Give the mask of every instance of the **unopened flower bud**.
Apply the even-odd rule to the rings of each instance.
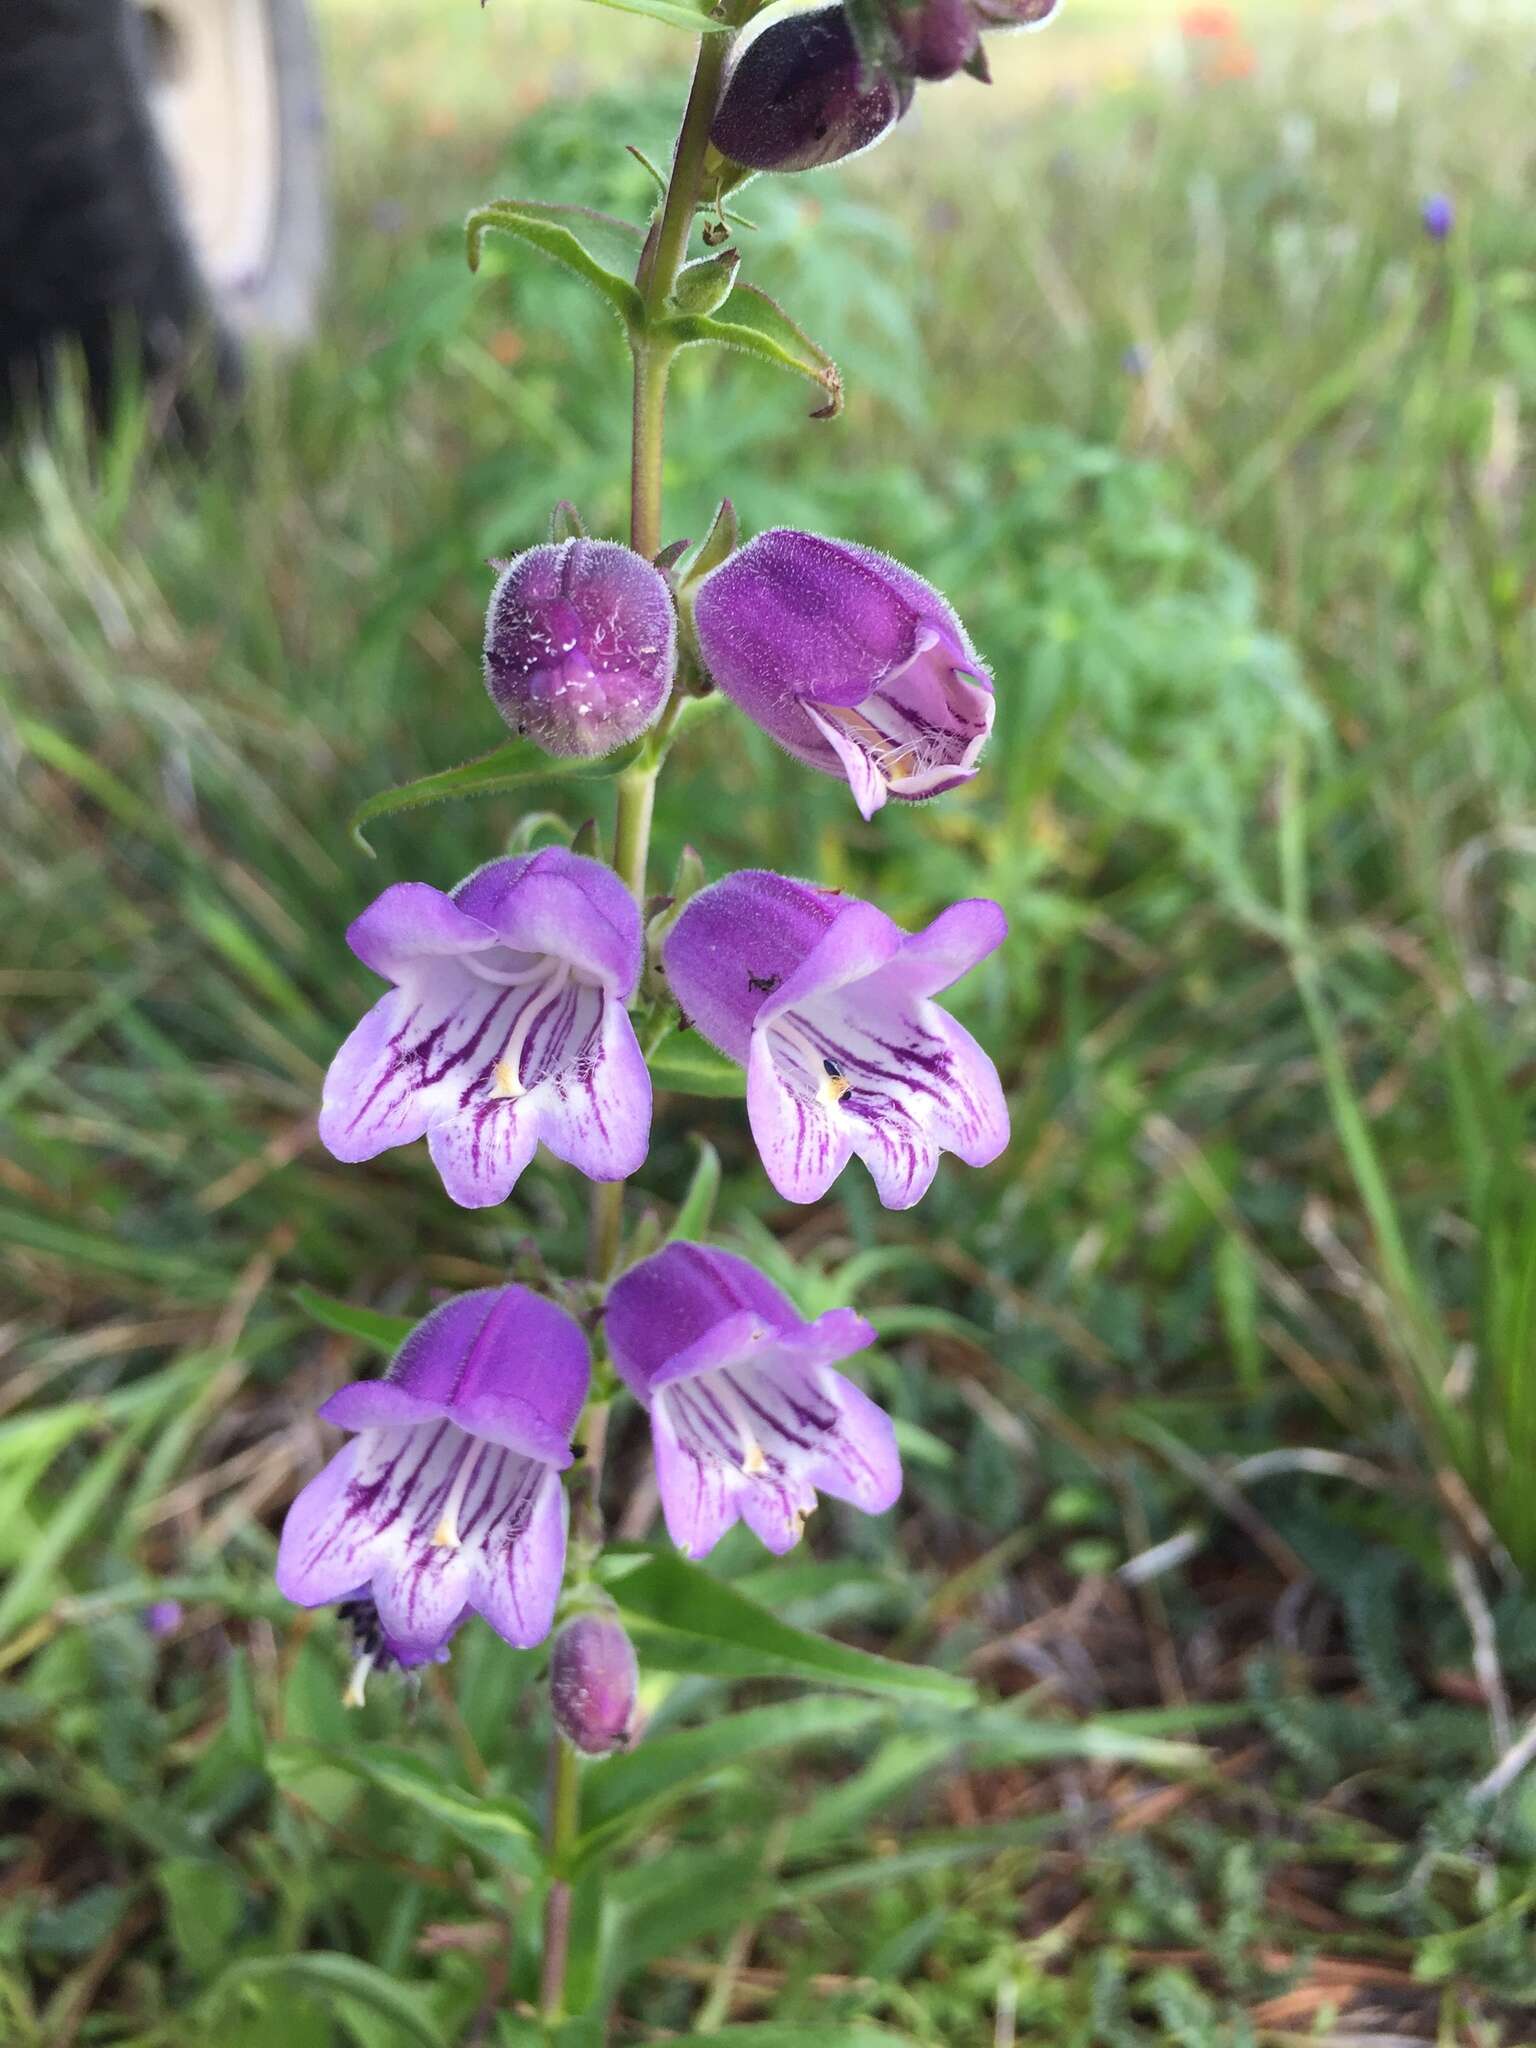
[[[979,23],[971,0],[918,0],[918,4],[893,8],[889,23],[903,52],[904,67],[922,81],[942,81],[955,75],[973,61],[979,46]]]
[[[835,4],[784,11],[772,8],[757,18],[741,36],[710,136],[715,148],[734,162],[761,171],[792,172],[831,164],[874,145],[908,109],[915,89],[911,79],[863,62],[844,6]]]
[[[506,723],[554,756],[599,756],[636,738],[656,720],[670,692],[676,665],[676,618],[667,583],[651,563],[620,543],[573,538],[532,548],[508,563],[495,585],[488,610],[484,652],[487,689]]]
[[[727,249],[719,254],[690,263],[681,272],[671,295],[673,306],[684,315],[711,315],[723,306],[733,290],[740,257],[739,250]]]
[[[974,0],[983,27],[990,29],[1036,29],[1044,26],[1057,10],[1061,0]]]
[[[635,1652],[621,1624],[609,1615],[590,1612],[577,1614],[562,1627],[554,1642],[550,1679],[551,1704],[558,1731],[578,1750],[588,1756],[602,1756],[629,1746],[633,1739],[639,1674]]]

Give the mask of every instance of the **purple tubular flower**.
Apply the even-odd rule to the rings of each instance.
[[[901,1476],[891,1420],[833,1366],[872,1343],[873,1328],[852,1310],[837,1308],[806,1324],[772,1282],[744,1259],[696,1244],[675,1243],[625,1272],[609,1291],[604,1322],[614,1366],[651,1415],[659,1488],[668,1532],[686,1556],[703,1557],[739,1518],[776,1554],[794,1547],[820,1492],[848,1501],[867,1513],[885,1512],[899,1495]]]
[[[1435,241],[1444,241],[1450,236],[1455,224],[1455,207],[1451,197],[1442,193],[1436,193],[1425,199],[1421,208],[1421,220],[1426,233]]]
[[[857,153],[876,143],[908,111],[914,91],[911,79],[862,63],[846,11],[834,4],[761,14],[739,38],[710,135],[719,153],[746,168],[784,173],[825,166]]]
[[[652,1085],[625,1006],[639,975],[642,945],[639,913],[627,890],[608,867],[559,847],[494,861],[445,894],[423,883],[389,887],[349,928],[348,943],[364,963],[394,985],[347,1038],[326,1076],[318,1133],[334,1157],[356,1163],[424,1136],[450,1198],[471,1209],[504,1201],[541,1140],[551,1153],[597,1181],[623,1179],[637,1170],[647,1151]]]
[[[575,1615],[557,1633],[552,1653],[550,1677],[551,1704],[556,1725],[571,1744],[586,1756],[600,1756],[629,1747],[633,1740],[639,1676],[635,1650],[620,1623],[610,1615],[588,1612]]]
[[[996,903],[975,898],[952,905],[921,932],[909,935],[871,904],[765,871],[742,871],[706,888],[688,902],[665,942],[664,961],[672,990],[687,1017],[713,1045],[746,1068],[748,1115],[767,1175],[781,1196],[800,1203],[818,1200],[855,1153],[868,1165],[884,1207],[909,1208],[926,1192],[946,1149],[974,1167],[988,1164],[1004,1150],[1009,1136],[1008,1112],[995,1066],[969,1033],[931,999],[1000,945],[1007,923]]]
[[[656,720],[670,691],[676,667],[676,615],[666,580],[643,556],[615,542],[581,539],[533,547],[507,564],[497,580],[488,609],[484,650],[486,687],[507,725],[556,756],[599,756],[636,738]]]
[[[783,528],[764,532],[702,579],[694,599],[694,623],[703,658],[717,685],[798,760],[848,781],[861,814],[868,819],[892,796],[912,800],[938,795],[972,778],[994,717],[993,685],[955,614],[938,592],[902,565],[868,548]]]
[[[276,1575],[283,1596],[304,1607],[372,1599],[380,1646],[403,1667],[437,1659],[468,1609],[480,1614],[513,1646],[532,1647],[548,1634],[563,1577],[568,1507],[559,1474],[571,1462],[570,1439],[590,1379],[587,1342],[567,1313],[519,1286],[463,1294],[433,1311],[408,1337],[384,1378],[344,1385],[319,1408],[319,1416],[355,1434],[292,1504],[281,1534]]]

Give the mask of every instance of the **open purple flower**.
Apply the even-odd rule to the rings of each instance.
[[[484,654],[487,689],[506,723],[555,756],[599,756],[638,737],[656,720],[669,693],[676,667],[676,617],[666,580],[648,560],[620,543],[575,538],[532,548],[505,565],[494,588],[487,615]]]
[[[364,964],[395,984],[348,1037],[327,1074],[318,1132],[339,1159],[361,1161],[424,1136],[449,1196],[465,1208],[504,1201],[541,1140],[553,1154],[596,1180],[621,1180],[636,1171],[647,1153],[651,1082],[625,1007],[641,968],[641,929],[637,906],[610,868],[557,847],[531,855],[494,861],[445,894],[423,883],[389,887],[350,927],[347,941]]]
[[[869,819],[891,796],[916,801],[951,789],[973,777],[995,713],[992,684],[957,616],[937,591],[902,565],[868,548],[783,528],[763,533],[701,580],[694,599],[694,620],[700,651],[713,679],[743,710],[800,761],[848,781],[862,815]]]
[[[534,1646],[550,1629],[564,1568],[568,1506],[559,1474],[571,1462],[570,1437],[589,1384],[588,1346],[580,1328],[563,1310],[518,1286],[464,1294],[433,1311],[408,1337],[384,1378],[353,1382],[329,1397],[318,1415],[356,1434],[294,1500],[281,1533],[276,1577],[284,1597],[307,1607],[372,1598],[379,1640],[393,1661],[409,1666],[436,1658],[468,1610],[480,1614],[514,1647]]]
[[[1008,1113],[995,1066],[972,1036],[931,1000],[999,946],[1007,931],[1002,910],[988,899],[970,899],[951,906],[922,931],[909,936],[876,906],[766,871],[741,871],[705,889],[688,901],[666,941],[663,958],[672,990],[686,1017],[713,1045],[747,1069],[750,1124],[769,1179],[786,1200],[817,1201],[854,1154],[865,1160],[886,1208],[909,1208],[927,1191],[944,1150],[977,1167],[999,1156],[1009,1136]]]
[[[742,1258],[696,1244],[676,1243],[625,1272],[610,1290],[604,1320],[616,1370],[650,1412],[661,1500],[668,1531],[686,1556],[703,1557],[739,1518],[776,1554],[794,1547],[821,1492],[847,1501],[869,1513],[883,1513],[899,1495],[901,1476],[891,1420],[850,1381],[832,1368],[875,1340],[871,1326],[851,1309],[835,1309],[807,1324],[766,1276]]]

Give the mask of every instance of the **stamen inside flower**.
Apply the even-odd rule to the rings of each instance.
[[[787,1013],[772,1020],[768,1028],[777,1049],[791,1054],[790,1072],[784,1076],[793,1083],[810,1083],[805,1092],[829,1106],[838,1105],[853,1088],[837,1061],[822,1052],[805,1020],[794,1013]]]
[[[991,692],[960,669],[929,661],[914,665],[857,706],[816,703],[809,708],[825,733],[829,727],[859,751],[888,790],[916,798],[971,769],[991,727],[994,705]]]
[[[345,1688],[342,1695],[342,1705],[348,1709],[361,1709],[365,1704],[365,1690],[366,1680],[376,1661],[374,1653],[367,1651],[357,1658],[353,1665]]]
[[[524,1003],[501,1055],[494,1065],[490,1095],[496,1099],[513,1099],[527,1092],[521,1077],[523,1059],[529,1037],[540,1016],[544,1014],[549,1000],[558,995],[571,979],[572,971],[569,962],[555,962],[553,972],[549,972],[550,962],[545,958],[535,970],[515,977],[496,975],[490,977],[508,986],[527,985],[547,976]]]

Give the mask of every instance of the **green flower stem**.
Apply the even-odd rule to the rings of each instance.
[[[551,1879],[544,1915],[544,1939],[540,1991],[540,2018],[551,2029],[565,2017],[565,1983],[569,1949],[572,1886],[558,1874]],[[579,1767],[576,1750],[557,1731],[552,1738],[549,1808],[546,1831],[546,1844],[552,1869],[557,1872],[565,1868],[578,1837],[580,1808]]]
[[[703,36],[660,217],[647,241],[636,280],[646,310],[631,335],[634,370],[631,485],[631,546],[651,560],[662,548],[663,464],[665,400],[674,345],[650,331],[676,283],[697,207],[709,137],[730,36],[717,33]],[[571,1911],[571,1887],[562,1874],[580,1827],[577,1753],[556,1733],[551,1756],[547,1845],[553,1874],[545,1907],[539,2012],[550,2030],[564,2017]],[[679,682],[639,759],[618,778],[612,866],[644,911],[655,791],[663,761],[686,700]],[[577,1539],[584,1554],[597,1550],[602,1541],[600,1490],[609,1401],[603,1394],[589,1401],[579,1430],[583,1450],[574,1516]],[[593,1188],[589,1265],[592,1278],[600,1284],[612,1277],[622,1252],[625,1184],[612,1181]]]

